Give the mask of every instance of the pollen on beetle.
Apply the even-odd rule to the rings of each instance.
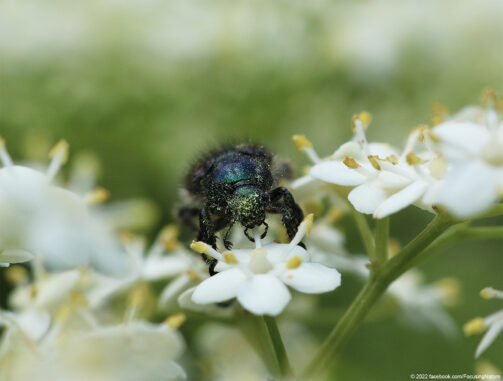
[[[468,336],[481,333],[485,329],[485,325],[484,320],[482,317],[477,317],[464,324],[463,328],[463,332]]]
[[[296,147],[296,149],[300,152],[304,152],[302,151],[306,148],[312,148],[312,143],[307,139],[305,135],[294,135],[292,138],[293,141]]]
[[[347,156],[346,156],[343,161],[344,164],[348,167],[352,169],[356,169],[356,168],[360,167],[360,166],[354,158]]]
[[[296,255],[297,256],[293,256],[286,264],[286,267],[289,269],[293,269],[297,268],[301,265],[303,261],[302,258]]]
[[[224,252],[223,255],[224,261],[229,264],[237,264],[239,263],[236,257],[233,252],[228,251],[226,252]]]
[[[102,187],[99,187],[88,193],[85,197],[86,202],[88,205],[92,205],[99,204],[106,202],[110,197],[110,192],[106,189]]]
[[[381,169],[380,165],[378,161],[379,157],[375,155],[369,155],[368,158],[369,161],[373,167],[377,170],[381,170]]]
[[[413,166],[421,163],[421,159],[413,152],[409,152],[406,156],[406,160],[409,165]]]
[[[164,323],[168,326],[173,329],[177,329],[181,327],[186,320],[187,318],[185,314],[183,313],[176,313],[167,317]]]

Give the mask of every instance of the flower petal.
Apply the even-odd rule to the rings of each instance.
[[[494,171],[487,165],[481,162],[474,162],[454,166],[446,177],[444,185],[439,195],[439,203],[447,208],[455,216],[463,218],[472,216],[482,212],[488,208],[498,198],[497,189],[497,180]]]
[[[234,298],[237,294],[244,281],[246,280],[246,276],[240,268],[234,268],[219,273],[201,282],[196,288],[192,296],[192,300],[196,303],[203,304],[222,302]]]
[[[318,263],[309,263],[303,262],[298,268],[286,271],[282,276],[282,279],[284,283],[303,293],[314,294],[332,291],[340,285],[341,281],[341,275],[336,269],[330,268]]]
[[[433,131],[435,136],[442,142],[444,154],[451,159],[465,158],[469,155],[477,154],[481,153],[482,147],[488,142],[490,137],[489,132],[484,126],[470,122],[458,122],[450,121],[436,126]]]
[[[31,253],[25,250],[11,249],[7,249],[3,251],[0,250],[0,262],[3,263],[19,263],[28,261],[33,259],[35,257]]]
[[[361,185],[353,189],[348,195],[348,199],[355,208],[359,212],[367,214],[373,214],[380,204],[386,199],[387,195],[385,191],[374,182],[369,182]]]
[[[420,181],[416,181],[410,185],[386,199],[376,210],[374,214],[374,218],[383,218],[392,214],[412,204],[420,198],[424,193],[428,187],[427,183]]]
[[[502,319],[498,321],[497,321],[491,325],[489,329],[482,339],[477,348],[475,356],[476,358],[480,356],[492,343],[495,339],[503,330],[503,319]]]
[[[310,175],[313,177],[323,181],[344,186],[354,186],[362,184],[366,181],[366,177],[358,172],[348,167],[340,161],[330,161],[322,162],[313,166],[310,171]]]
[[[240,289],[237,298],[240,304],[249,311],[257,315],[261,315],[265,314],[272,315],[278,315],[283,310],[290,300],[291,296],[286,286],[276,277],[268,274],[260,274],[246,281]]]

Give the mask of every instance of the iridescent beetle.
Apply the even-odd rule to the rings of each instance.
[[[293,238],[297,231],[297,227],[304,217],[301,209],[296,203],[291,193],[285,187],[274,187],[283,178],[291,174],[291,168],[285,163],[277,163],[272,154],[263,146],[251,144],[241,144],[228,147],[212,152],[196,163],[189,172],[186,178],[185,187],[197,207],[183,207],[178,211],[178,215],[185,224],[194,226],[191,220],[199,216],[199,232],[196,240],[205,242],[216,248],[216,238],[215,233],[227,227],[223,240],[225,248],[230,250],[233,244],[229,240],[229,234],[233,225],[238,222],[245,228],[244,233],[249,240],[254,241],[253,237],[248,234],[248,230],[264,225],[265,229],[260,238],[267,236],[268,226],[265,221],[266,213],[282,214],[282,221],[289,237]],[[204,257],[209,266],[210,275],[215,274],[214,268],[216,264],[216,260]]]

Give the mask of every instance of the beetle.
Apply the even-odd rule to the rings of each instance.
[[[224,247],[229,250],[233,247],[229,239],[230,231],[235,223],[240,223],[244,229],[244,233],[251,242],[255,239],[248,234],[249,230],[264,225],[265,229],[261,236],[262,240],[267,234],[268,226],[265,220],[267,213],[281,214],[283,223],[291,240],[295,235],[298,226],[303,219],[303,212],[288,189],[277,185],[280,180],[292,174],[289,164],[277,161],[268,149],[260,145],[247,143],[224,147],[209,153],[192,166],[185,179],[185,188],[191,198],[198,206],[179,208],[178,215],[183,224],[197,228],[192,220],[198,217],[199,223],[197,240],[205,242],[216,249],[216,233],[222,229],[227,228],[223,238]],[[214,276],[216,260],[203,255],[209,266],[209,274]]]

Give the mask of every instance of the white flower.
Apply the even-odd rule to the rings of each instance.
[[[258,315],[277,315],[281,313],[290,300],[291,296],[286,285],[290,286],[298,291],[311,294],[327,292],[333,290],[340,285],[340,275],[337,270],[326,267],[320,264],[311,262],[308,252],[298,245],[312,224],[312,214],[299,225],[298,232],[289,244],[268,244],[261,248],[260,239],[256,231],[256,249],[243,249],[230,252],[219,253],[208,245],[202,242],[196,242],[191,245],[194,250],[209,255],[218,260],[215,270],[219,273],[201,282],[195,289],[191,299],[196,303],[203,304],[222,302],[235,298],[247,310]]]
[[[52,269],[60,270],[88,264],[92,265],[102,271],[115,274],[123,272],[126,268],[122,255],[107,226],[87,207],[92,198],[78,195],[51,183],[68,156],[68,144],[62,140],[49,152],[52,159],[46,173],[24,166],[14,165],[5,148],[4,142],[0,138],[0,158],[4,166],[0,171],[0,241],[0,249],[5,253],[20,253],[19,250],[25,250],[31,253],[40,253],[44,260],[44,265]]]
[[[445,178],[445,182],[439,194],[439,203],[447,208],[450,212],[459,217],[464,218],[479,214],[490,207],[496,201],[501,198],[503,186],[503,121],[499,119],[497,113],[491,108],[485,111],[480,108],[470,107],[462,111],[451,119],[433,128],[434,136],[438,142],[438,148],[441,153],[450,163],[451,167]]]
[[[365,136],[364,129],[370,122],[371,117],[368,113],[364,112],[353,118],[355,134],[354,139],[340,146],[329,160],[318,162],[311,168],[310,175],[314,178],[342,186],[356,187],[348,194],[348,199],[358,212],[369,214],[373,214],[374,218],[384,218],[412,204],[431,210],[439,184],[439,179],[443,174],[440,160],[427,151],[417,155],[412,151],[416,143],[425,137],[424,128],[417,128],[412,131],[405,149],[399,157],[398,151],[389,145],[380,143],[368,143]]]
[[[480,317],[474,319],[465,324],[464,330],[467,335],[471,335],[483,332],[485,329],[487,331],[478,346],[476,352],[475,357],[479,357],[494,341],[499,334],[503,331],[503,309],[502,309],[484,318]],[[503,291],[493,289],[492,287],[487,287],[481,291],[480,295],[486,299],[493,299],[491,298],[503,299]]]
[[[8,267],[12,263],[20,263],[28,261],[34,258],[34,257],[31,253],[24,250],[14,249],[10,249],[2,250],[0,247],[0,267]]]

